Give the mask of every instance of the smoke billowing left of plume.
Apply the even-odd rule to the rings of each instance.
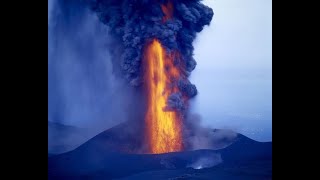
[[[201,31],[205,25],[209,25],[213,15],[212,9],[199,2],[201,0],[109,0],[87,0],[92,10],[96,12],[100,20],[110,28],[110,32],[114,37],[116,42],[122,46],[121,50],[117,54],[118,57],[113,62],[115,66],[120,66],[120,74],[123,75],[132,86],[140,86],[143,82],[142,64],[143,54],[143,49],[150,39],[156,38],[160,41],[168,53],[175,51],[179,52],[179,61],[173,62],[182,70],[180,79],[174,82],[182,94],[172,94],[168,100],[168,106],[180,110],[185,108],[183,97],[192,98],[198,93],[195,85],[191,84],[187,78],[196,66],[196,62],[193,57],[193,47],[192,43],[195,38],[197,33]],[[163,17],[166,15],[161,6],[168,6],[165,8],[172,8],[172,17],[163,22]]]
[[[113,71],[116,71],[112,66],[110,54],[106,49],[113,47],[112,38],[108,32],[108,27],[101,22],[97,17],[95,13],[88,8],[88,4],[81,0],[49,0],[48,3],[48,120],[59,124],[70,125],[90,130],[90,135],[95,135],[104,130],[126,120],[137,112],[130,107],[134,106],[136,94],[132,90],[128,88],[128,85],[119,78],[115,77]],[[53,137],[52,141],[56,142],[56,135],[61,136],[62,133],[49,130],[49,137]],[[69,137],[63,136],[63,141]],[[73,142],[78,140],[72,139]]]

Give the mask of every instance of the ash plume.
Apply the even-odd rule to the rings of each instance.
[[[180,52],[179,60],[173,63],[182,70],[180,79],[174,82],[183,94],[173,94],[169,97],[167,109],[176,109],[183,112],[186,108],[182,97],[192,98],[198,93],[195,85],[191,84],[187,78],[195,68],[197,64],[193,57],[193,52],[194,48],[192,43],[198,33],[202,30],[205,25],[209,25],[214,13],[212,9],[199,2],[201,0],[173,0],[169,1],[165,0],[86,0],[89,4],[91,10],[95,12],[101,21],[110,28],[110,33],[114,38],[115,44],[118,46],[111,50],[113,53],[113,65],[120,67],[118,73],[126,79],[131,86],[139,87],[143,82],[143,70],[142,65],[143,53],[143,49],[150,39],[155,38],[159,40],[166,50],[167,54],[174,51]],[[172,18],[168,19],[164,22],[163,18],[165,15],[160,6],[168,3],[172,3],[173,11]]]

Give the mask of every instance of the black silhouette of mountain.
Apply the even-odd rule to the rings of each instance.
[[[215,178],[222,179],[271,179],[272,171],[272,142],[258,142],[239,134],[232,140],[228,139],[223,148],[217,149],[206,149],[160,154],[127,154],[128,150],[137,153],[141,144],[141,135],[133,134],[135,127],[126,122],[103,132],[99,134],[77,148],[69,152],[48,157],[48,175],[49,179],[114,179],[118,178],[131,179],[211,179]],[[225,130],[214,130],[216,135],[218,131],[222,132]],[[225,138],[221,137],[216,141],[221,141]]]

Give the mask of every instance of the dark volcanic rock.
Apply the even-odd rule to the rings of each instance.
[[[182,178],[205,179],[209,177],[237,177],[232,174],[241,174],[245,177],[270,177],[272,173],[271,169],[272,149],[272,142],[263,143],[255,141],[239,134],[232,141],[231,145],[218,150],[211,150],[207,149],[161,154],[133,154],[141,151],[141,145],[143,138],[142,133],[137,133],[142,131],[141,127],[133,126],[127,122],[119,125],[101,133],[74,150],[60,155],[55,155],[48,157],[48,169],[49,179],[105,179],[122,178],[126,177],[132,179],[161,179],[162,177],[169,178]],[[208,166],[208,161],[211,166],[205,167],[206,162]],[[197,166],[204,169],[198,170]],[[134,153],[129,154],[130,150]],[[220,140],[224,139],[221,136]]]

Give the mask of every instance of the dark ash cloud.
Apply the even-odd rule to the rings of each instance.
[[[172,82],[178,87],[182,94],[174,94],[169,97],[167,109],[174,108],[178,110],[183,110],[187,108],[180,105],[186,106],[183,96],[191,98],[197,95],[197,91],[196,86],[191,83],[187,78],[195,68],[197,64],[193,57],[193,52],[194,48],[192,44],[198,33],[203,30],[204,25],[209,25],[214,14],[212,9],[201,3],[200,0],[173,0],[169,1],[173,4],[173,17],[165,21],[162,20],[165,15],[162,11],[161,6],[169,2],[166,0],[86,0],[92,10],[96,13],[100,20],[110,28],[110,33],[114,38],[115,42],[121,47],[114,50],[114,55],[118,57],[114,59],[113,64],[120,67],[119,73],[123,77],[133,86],[139,87],[143,82],[143,70],[142,66],[143,52],[144,47],[151,40],[155,38],[159,40],[166,50],[168,54],[174,51],[179,52],[178,60],[173,63],[181,70],[181,77],[177,80]]]

